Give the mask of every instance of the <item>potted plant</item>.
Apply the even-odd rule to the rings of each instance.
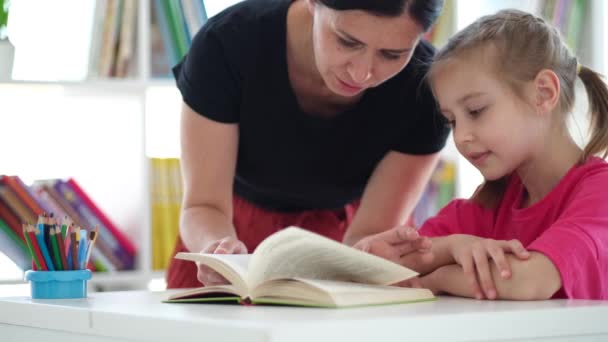
[[[10,0],[0,0],[0,81],[6,80],[11,78],[12,67],[13,63],[14,53],[14,47],[8,39],[7,29],[9,6],[10,8]]]

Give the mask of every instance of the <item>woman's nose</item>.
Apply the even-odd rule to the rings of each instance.
[[[352,80],[357,84],[355,85],[361,85],[371,79],[372,75],[372,59],[366,56],[363,56],[354,60],[347,66],[347,71]]]

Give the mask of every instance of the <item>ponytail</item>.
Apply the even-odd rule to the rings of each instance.
[[[579,66],[578,75],[585,87],[587,93],[589,105],[590,125],[590,139],[583,151],[583,161],[592,156],[601,153],[602,158],[606,158],[608,154],[608,87],[601,75],[591,69],[584,66]]]
[[[501,178],[494,180],[485,180],[484,183],[479,186],[470,199],[473,202],[478,204],[483,207],[487,209],[492,209],[498,207],[506,191],[508,182],[508,175]]]

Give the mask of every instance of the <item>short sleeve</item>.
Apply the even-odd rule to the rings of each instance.
[[[560,272],[563,290],[568,298],[585,299],[608,299],[608,193],[599,189],[605,189],[608,185],[608,172],[591,176],[578,186],[575,197],[567,205],[559,219],[550,226],[545,232],[529,245],[528,249],[542,253],[550,259]]]
[[[238,56],[233,56],[229,49],[220,37],[219,33],[214,28],[211,21],[194,36],[190,50],[181,62],[172,69],[179,90],[185,103],[198,113],[215,121],[227,123],[234,123],[239,121],[240,96],[240,85],[238,65],[235,61]]]
[[[401,131],[396,137],[392,149],[398,152],[417,155],[431,154],[439,151],[444,147],[450,131],[449,124],[440,112],[438,105],[432,92],[426,76],[435,52],[434,48],[427,41],[422,41],[418,46],[413,57],[405,71],[409,74],[412,79],[406,82],[404,87],[397,96],[406,100],[403,105],[405,113],[402,117]]]
[[[435,216],[430,218],[421,225],[419,232],[422,236],[434,237],[445,236],[453,234],[466,234],[484,237],[491,231],[494,224],[495,211],[491,209],[486,209],[475,203],[469,200],[461,199],[457,199],[452,201],[447,205]]]

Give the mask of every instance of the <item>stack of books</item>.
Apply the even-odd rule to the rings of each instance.
[[[90,268],[95,271],[107,271],[130,270],[135,269],[136,247],[127,237],[101,210],[74,179],[61,180],[57,179],[36,181],[30,188],[24,184],[18,176],[0,176],[0,250],[24,270],[32,268],[31,261],[22,226],[24,224],[36,224],[40,216],[53,214],[58,219],[69,217],[76,226],[90,230],[98,227],[99,235],[96,244],[96,248],[92,250]]]

